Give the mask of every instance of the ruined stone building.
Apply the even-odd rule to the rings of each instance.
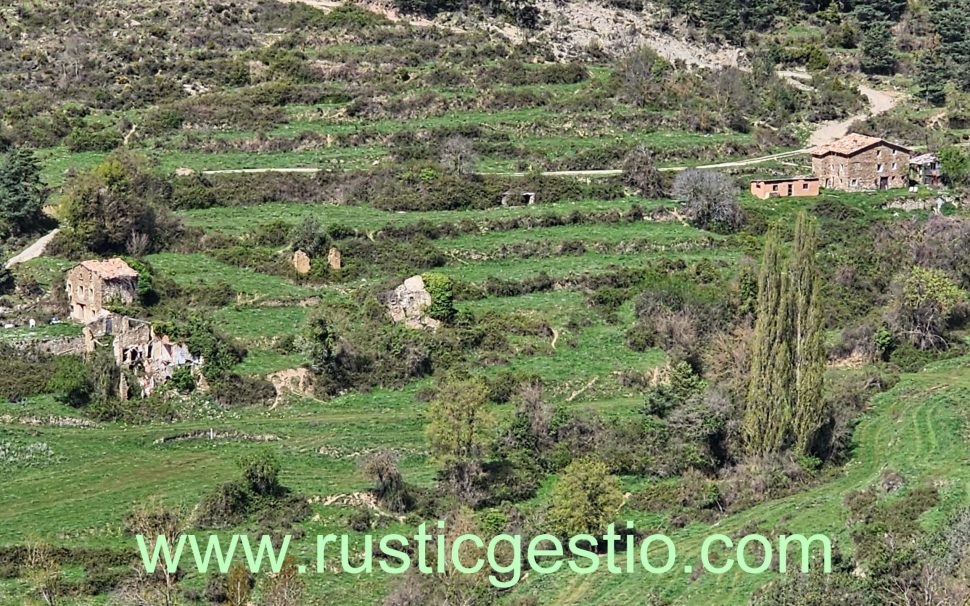
[[[122,260],[118,258],[104,260],[90,260],[82,262],[68,271],[66,277],[66,289],[70,307],[70,317],[79,322],[88,323],[97,319],[106,312],[105,306],[112,302],[126,304],[134,301],[137,291],[138,273]]]
[[[169,379],[177,367],[189,364],[195,372],[204,362],[203,358],[193,356],[186,345],[172,340],[166,335],[161,335],[156,332],[150,322],[113,313],[106,313],[84,327],[83,335],[87,351],[93,351],[98,344],[106,344],[105,339],[110,337],[116,365],[124,371],[131,371],[138,380],[141,396],[149,395],[157,386]],[[121,397],[126,398],[131,387],[123,376],[119,391]]]
[[[440,325],[440,321],[430,317],[426,313],[427,308],[432,305],[432,296],[427,290],[423,279],[419,274],[406,279],[398,288],[378,294],[378,299],[387,309],[394,323],[403,322],[409,328],[426,328],[437,329]]]
[[[813,171],[825,188],[854,192],[906,187],[908,184],[910,152],[907,148],[878,138],[857,134],[850,134],[832,143],[811,149]]]

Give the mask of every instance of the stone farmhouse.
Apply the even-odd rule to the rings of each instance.
[[[79,322],[87,324],[97,319],[106,312],[106,305],[112,302],[131,303],[135,298],[137,290],[138,273],[120,258],[104,260],[90,260],[82,262],[68,271],[66,275],[66,289],[70,307],[70,317]]]
[[[850,192],[856,192],[907,187],[909,178],[910,150],[902,146],[879,138],[853,133],[829,144],[816,147],[811,150],[813,170],[814,175],[820,179],[823,187]]]
[[[820,182],[818,178],[812,177],[791,177],[784,178],[756,180],[751,182],[750,186],[751,194],[760,199],[766,199],[774,197],[810,197],[819,195]]]

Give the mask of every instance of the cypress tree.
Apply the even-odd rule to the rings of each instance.
[[[821,283],[816,258],[818,231],[817,225],[803,211],[797,218],[794,245],[794,255],[791,266],[791,277],[794,314],[794,376],[793,434],[795,450],[802,454],[810,454],[815,437],[824,420],[825,406],[823,395],[823,384],[825,365],[823,338],[823,322],[821,304]]]

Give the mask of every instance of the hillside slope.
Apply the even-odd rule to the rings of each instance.
[[[842,501],[850,491],[864,489],[878,482],[883,471],[894,471],[906,478],[907,489],[930,483],[941,490],[941,506],[926,518],[930,527],[947,513],[970,504],[970,396],[970,357],[935,364],[918,373],[905,374],[893,389],[877,396],[855,432],[856,453],[840,478],[784,499],[769,502],[721,520],[715,526],[693,525],[671,536],[678,547],[678,563],[668,575],[653,577],[644,573],[612,576],[601,571],[586,577],[560,575],[536,580],[546,603],[569,605],[592,604],[626,605],[638,602],[646,592],[654,591],[681,604],[742,604],[769,578],[735,571],[726,575],[701,574],[695,581],[683,569],[686,562],[696,565],[701,541],[714,531],[737,538],[755,531],[771,538],[780,534],[826,534],[832,538],[834,547],[845,553],[852,551],[845,525],[846,511]]]

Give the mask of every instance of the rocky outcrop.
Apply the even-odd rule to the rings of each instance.
[[[328,264],[331,269],[336,270],[340,270],[342,267],[342,254],[340,250],[335,247],[331,247],[328,252]]]
[[[427,328],[434,329],[440,327],[440,322],[424,313],[432,302],[432,297],[426,288],[423,279],[419,274],[405,280],[403,284],[393,290],[382,293],[379,298],[382,304],[387,308],[392,320],[396,323],[404,322],[407,327],[423,329]]]
[[[305,252],[301,250],[294,251],[292,258],[292,264],[297,273],[304,275],[308,274],[311,268],[311,260],[309,255]]]

